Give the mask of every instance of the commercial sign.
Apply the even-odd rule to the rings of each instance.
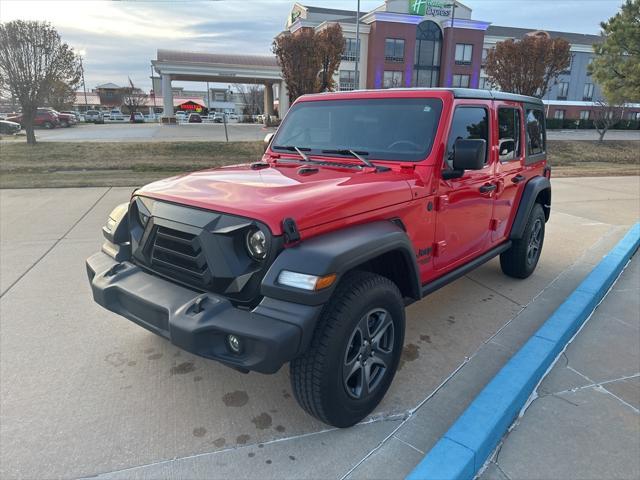
[[[409,13],[413,15],[441,17],[449,17],[451,14],[451,9],[454,4],[436,0],[409,0]]]

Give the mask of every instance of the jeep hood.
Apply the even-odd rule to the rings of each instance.
[[[299,231],[333,221],[411,200],[412,196],[408,181],[414,174],[397,171],[375,172],[355,169],[318,167],[316,173],[305,173],[301,168],[309,165],[293,163],[253,170],[248,164],[202,171],[174,177],[152,183],[136,191],[135,194],[199,208],[253,218],[266,224],[276,236],[282,234],[282,220],[289,217],[295,220]]]

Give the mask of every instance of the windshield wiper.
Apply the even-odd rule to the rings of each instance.
[[[322,153],[334,154],[343,155],[350,155],[356,158],[369,167],[374,168],[378,168],[368,160],[361,155],[367,155],[370,153],[363,151],[359,151],[357,152],[353,150],[349,149],[335,149],[333,150],[322,150]]]
[[[274,149],[279,149],[283,150],[294,151],[298,153],[306,162],[310,161],[309,157],[303,152],[306,151],[311,151],[311,148],[292,146],[280,146],[276,145],[271,147]]]

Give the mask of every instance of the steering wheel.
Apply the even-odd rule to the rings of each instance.
[[[399,141],[395,141],[386,148],[391,149],[402,144],[405,144],[415,148],[415,150],[421,150],[422,148],[420,145],[412,141],[408,140],[397,140]]]

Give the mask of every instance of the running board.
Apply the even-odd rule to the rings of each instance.
[[[422,286],[422,295],[423,297],[458,279],[466,274],[507,250],[511,247],[512,241],[507,241],[467,263]]]

